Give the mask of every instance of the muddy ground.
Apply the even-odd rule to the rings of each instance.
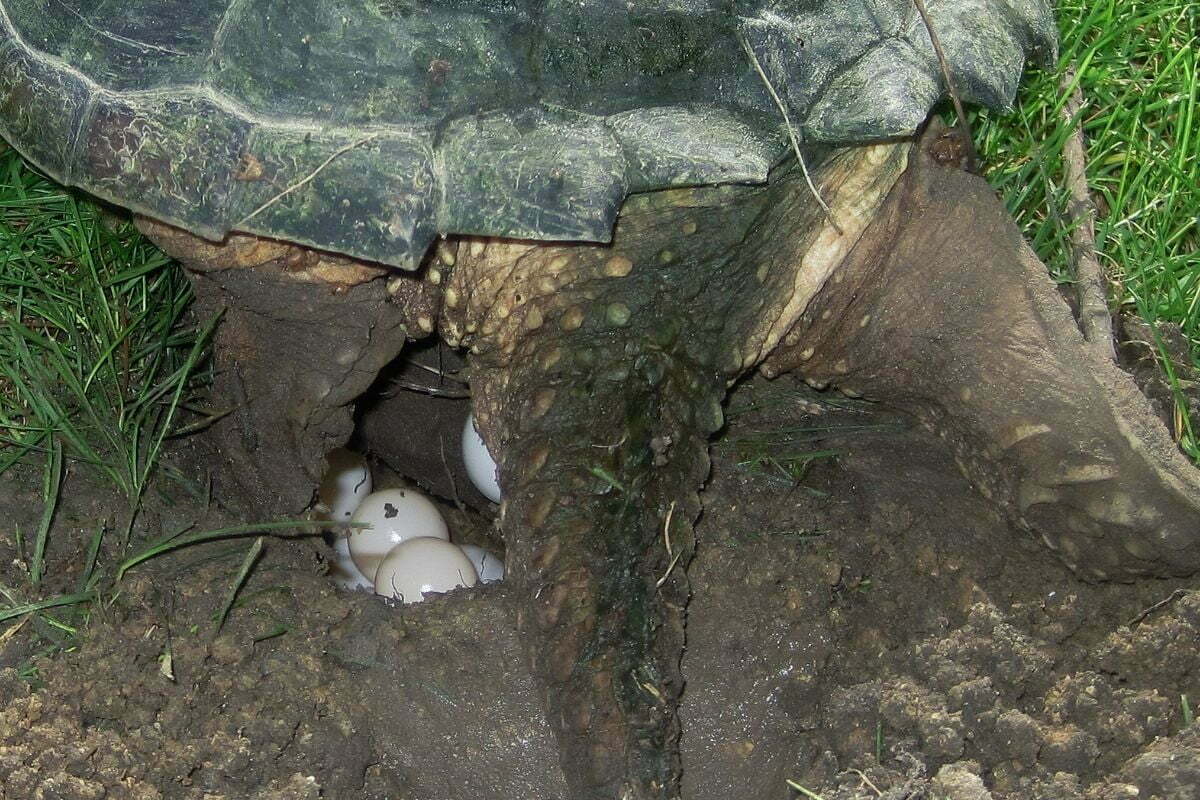
[[[685,799],[794,797],[1095,800],[1200,798],[1200,727],[1186,724],[1191,704],[1200,704],[1200,593],[1196,580],[1090,585],[1077,580],[1028,534],[1013,529],[966,484],[934,438],[868,404],[835,405],[786,379],[743,385],[731,400],[729,426],[716,446],[692,576],[684,716]],[[92,612],[77,638],[37,619],[0,623],[0,796],[14,800],[295,798],[451,800],[564,797],[548,729],[522,662],[505,585],[461,591],[418,606],[395,608],[370,595],[342,593],[327,577],[328,551],[320,538],[271,540],[221,629],[216,622],[250,541],[197,546],[138,566]],[[50,550],[50,576],[39,595],[74,589],[88,537],[101,519],[117,517],[110,494],[77,472],[69,475]],[[39,517],[40,470],[0,476],[0,583],[29,595],[14,545],[15,531],[30,535]],[[176,489],[151,494],[139,535],[153,536],[191,521],[207,527],[228,523],[216,502]],[[478,537],[488,520],[459,513],[454,524]],[[836,450],[801,470],[789,454]],[[35,654],[56,639],[71,648],[54,656]],[[109,536],[100,558],[111,564],[117,537]]]

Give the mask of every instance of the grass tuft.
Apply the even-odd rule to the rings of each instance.
[[[61,450],[67,459],[93,468],[137,505],[167,437],[172,434],[182,408],[204,384],[204,350],[213,326],[192,325],[186,314],[193,295],[184,274],[128,224],[106,225],[99,207],[39,177],[11,151],[0,157],[0,294],[0,472],[31,453]]]
[[[820,461],[837,457],[842,451],[822,445],[830,439],[879,432],[901,431],[902,426],[888,422],[847,422],[844,416],[825,424],[806,418],[797,418],[796,424],[779,424],[780,412],[785,415],[806,407],[821,410],[860,411],[870,408],[872,404],[831,394],[820,396],[820,404],[816,403],[812,394],[784,383],[774,383],[759,388],[750,399],[735,398],[725,413],[728,420],[742,419],[744,423],[734,432],[728,432],[717,441],[716,447],[730,449],[739,468],[759,474],[770,480],[791,486],[799,485],[813,466]]]
[[[191,289],[183,272],[126,223],[106,221],[101,207],[49,182],[25,165],[14,150],[0,153],[0,474],[20,462],[43,461],[42,515],[29,543],[21,531],[13,531],[18,560],[24,567],[23,585],[0,585],[0,621],[20,619],[6,630],[15,635],[28,621],[45,655],[68,647],[113,572],[99,567],[101,546],[109,528],[106,519],[90,537],[75,590],[56,594],[51,587],[62,585],[46,558],[65,480],[76,464],[93,471],[116,492],[116,503],[125,505],[125,548],[147,486],[155,475],[166,440],[183,431],[184,414],[192,426],[206,419],[194,404],[207,383],[206,348],[216,321],[200,326],[190,319]]]

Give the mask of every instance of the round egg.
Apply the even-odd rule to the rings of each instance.
[[[333,542],[334,562],[329,575],[340,588],[350,591],[374,591],[374,582],[364,575],[351,558],[347,536],[337,536]]]
[[[363,575],[373,577],[381,561],[396,546],[406,540],[422,537],[449,540],[448,527],[434,503],[419,491],[409,488],[396,488],[374,492],[363,499],[350,520],[355,523],[365,523],[366,527],[352,529],[348,535],[349,553]]]
[[[504,561],[492,552],[473,544],[464,544],[460,546],[464,553],[472,563],[475,568],[481,582],[486,583],[503,580],[505,572]]]
[[[497,474],[497,467],[475,426],[473,415],[468,415],[464,427],[462,437],[462,453],[468,476],[479,492],[496,504],[500,502],[501,494]]]
[[[327,453],[325,473],[318,491],[319,510],[323,517],[335,522],[349,521],[358,505],[372,491],[372,480],[370,471],[363,455],[345,448],[338,448]]]
[[[393,548],[381,562],[375,577],[375,593],[407,603],[423,602],[425,592],[446,592],[458,587],[469,587],[477,584],[478,576],[470,560],[458,546],[439,538],[419,537],[405,540]]]

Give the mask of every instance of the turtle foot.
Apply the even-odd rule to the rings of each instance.
[[[939,165],[923,153],[910,160],[910,169],[887,200],[871,229],[814,299],[793,332],[765,365],[768,374],[795,367],[809,380],[901,405],[952,445],[958,465],[984,495],[999,503],[1020,525],[1035,532],[1075,570],[1091,579],[1191,573],[1200,568],[1200,473],[1186,461],[1130,377],[1087,345],[1045,270],[983,180]]]

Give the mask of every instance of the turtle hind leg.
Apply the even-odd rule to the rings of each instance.
[[[517,585],[519,628],[559,746],[562,768],[573,800],[675,798],[679,774],[677,704],[683,685],[680,669],[688,588],[685,571],[692,552],[692,523],[699,513],[698,492],[708,472],[708,436],[719,426],[726,379],[702,354],[687,352],[688,315],[663,292],[650,255],[631,245],[619,255],[599,247],[470,242],[461,246],[447,292],[442,332],[476,350],[469,363],[476,422],[497,458],[503,495],[500,522],[507,548],[508,579]]]
[[[627,201],[609,246],[467,240],[460,244],[445,290],[440,330],[449,343],[467,345],[476,420],[500,466],[501,516],[510,579],[517,584],[520,630],[560,748],[560,759],[572,800],[665,800],[678,796],[679,765],[677,704],[684,684],[680,670],[694,521],[700,512],[699,490],[709,471],[708,438],[720,426],[727,383],[743,368],[740,340],[726,331],[738,310],[752,307],[742,295],[759,291],[753,264],[732,258],[773,198],[766,187],[662,191]]]
[[[795,367],[808,378],[906,407],[953,446],[957,463],[983,494],[999,502],[1019,524],[1034,531],[1082,576],[1097,579],[1153,574],[1186,574],[1200,569],[1200,473],[1185,460],[1128,375],[1089,348],[1041,264],[984,181],[939,165],[922,152],[892,193],[872,228],[807,308],[788,344],[775,352],[765,366],[769,373]]]
[[[718,404],[725,386],[711,374],[665,358],[663,387],[645,374],[594,378],[585,364],[548,375],[510,373],[506,387],[501,373],[479,372],[474,384],[483,396],[475,408],[502,441],[501,476],[505,500],[502,515],[510,572],[523,599],[518,622],[558,740],[565,777],[575,799],[673,798],[679,775],[676,708],[683,686],[680,663],[684,640],[684,613],[689,592],[685,571],[693,550],[692,522],[699,514],[698,491],[708,472],[707,439],[712,422],[697,421],[692,400],[703,396]]]

